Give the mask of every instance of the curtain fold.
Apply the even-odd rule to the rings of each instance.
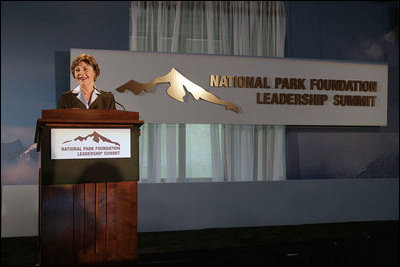
[[[286,23],[284,2],[280,1],[132,1],[131,8],[130,50],[135,51],[146,51],[234,55],[283,57]],[[208,148],[210,160],[210,179],[217,182],[226,181],[251,181],[282,180],[286,179],[286,126],[252,125],[222,125],[212,124],[207,126],[197,125],[190,126],[209,130],[208,138],[210,144]],[[141,180],[152,182],[161,182],[164,177],[166,182],[186,181],[190,180],[187,173],[195,169],[190,166],[190,155],[197,154],[187,150],[191,147],[181,141],[191,139],[185,135],[185,124],[177,125],[168,125],[144,124],[143,128],[149,137],[140,143],[142,153],[140,162]]]

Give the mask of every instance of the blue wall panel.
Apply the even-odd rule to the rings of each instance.
[[[2,102],[1,106],[2,116],[1,114],[2,131],[4,127],[19,127],[34,128],[37,119],[42,109],[51,109],[56,108],[59,91],[69,90],[69,65],[69,49],[74,48],[82,48],[124,50],[129,50],[129,15],[130,1],[89,1],[85,2],[31,1],[23,2],[15,1],[1,1],[1,66],[2,70],[1,89]],[[29,146],[33,141],[33,130],[31,140],[22,140]]]
[[[398,9],[399,5],[397,1],[388,2],[368,1],[288,1],[286,6],[287,16],[286,57],[368,62],[385,63],[389,65],[388,104],[388,126],[381,127],[287,127],[288,152],[287,157],[287,171],[288,179],[366,178],[399,177],[399,151],[398,146],[399,120],[398,116],[399,104],[399,64]]]

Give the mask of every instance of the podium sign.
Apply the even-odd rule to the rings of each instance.
[[[91,159],[98,158],[96,159],[105,158],[131,158],[131,152],[130,137],[131,133],[130,129],[100,129],[92,128],[84,129],[86,128],[73,129],[70,128],[66,129],[51,129],[51,160],[62,159]]]

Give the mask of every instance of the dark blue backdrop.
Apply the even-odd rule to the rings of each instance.
[[[288,141],[287,175],[289,179],[399,177],[398,152],[398,113],[399,91],[398,68],[398,1],[348,2],[310,1],[304,2],[286,2],[287,22],[286,57],[292,57],[371,62],[385,62],[389,64],[388,127],[287,127]],[[74,48],[129,50],[129,17],[130,1],[46,2],[23,2],[1,1],[1,118],[2,142],[9,145],[2,146],[2,183],[4,171],[13,172],[3,168],[9,164],[15,164],[14,153],[16,157],[33,143],[35,125],[42,109],[52,109],[56,107],[59,94],[69,89],[69,49]],[[6,183],[36,183],[37,178],[34,174],[31,180],[24,181],[16,177]],[[397,34],[394,38],[390,33],[397,24]]]
[[[399,56],[398,49],[399,45],[398,24],[399,1],[394,1],[288,1],[286,6],[287,22],[287,31],[285,55],[288,57],[354,61],[387,63],[389,67],[388,84],[388,127],[287,127],[288,154],[287,179],[366,178],[399,177],[399,167],[398,163],[399,155],[398,145],[399,121]]]

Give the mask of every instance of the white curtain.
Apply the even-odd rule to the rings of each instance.
[[[246,125],[143,124],[140,146],[140,166],[142,182],[238,181],[282,180],[286,179],[286,135],[284,126]],[[130,50],[134,51],[194,53],[233,55],[284,57],[285,26],[285,2],[267,1],[132,1],[131,5],[130,32]]]

